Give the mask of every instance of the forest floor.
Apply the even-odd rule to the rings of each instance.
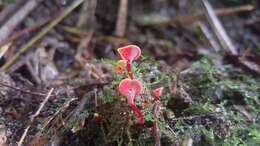
[[[16,145],[21,146],[88,146],[121,145],[144,146],[148,145],[177,146],[253,146],[260,145],[260,41],[260,2],[253,0],[199,0],[195,1],[181,0],[177,1],[165,0],[153,0],[149,1],[141,0],[54,0],[50,1],[38,0],[16,0],[16,2],[2,3],[0,9],[0,146]],[[118,68],[118,61],[120,56],[116,49],[130,44],[140,46],[142,54],[140,58],[133,62],[132,70],[136,80],[140,81],[144,88],[140,96],[134,100],[144,117],[144,124],[137,123],[138,118],[128,104],[126,99],[121,95],[118,87],[121,80],[127,77],[127,73]],[[163,86],[159,100],[154,102],[153,90]]]

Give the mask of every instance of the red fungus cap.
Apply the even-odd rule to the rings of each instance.
[[[119,89],[120,94],[126,97],[127,97],[128,103],[131,104],[132,104],[135,97],[139,95],[142,91],[143,87],[141,82],[137,80],[125,79],[124,79],[120,82],[119,86],[118,91]]]
[[[134,60],[138,59],[139,58],[141,54],[141,50],[138,46],[134,45],[129,45],[122,47],[117,50],[123,60],[126,60],[130,62],[130,63]]]
[[[159,98],[161,96],[163,89],[163,87],[160,87],[153,90],[153,95],[157,98]]]

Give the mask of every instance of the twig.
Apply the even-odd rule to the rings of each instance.
[[[52,117],[47,120],[49,121],[46,121],[43,125],[43,129],[45,129],[54,118],[60,113],[64,111],[65,111],[66,108],[69,107],[70,103],[76,100],[78,98],[71,98],[71,99],[64,103],[64,104],[61,108],[56,111]]]
[[[197,118],[199,118],[207,116],[213,116],[217,114],[215,113],[210,113],[206,115],[196,115],[187,117],[183,117],[175,118],[170,119],[170,121],[174,121],[185,120],[191,120]]]
[[[78,117],[84,108],[85,107],[85,103],[86,105],[88,100],[89,102],[90,98],[92,98],[95,93],[94,91],[91,91],[87,93],[86,94],[82,99],[80,102],[80,104],[74,109],[73,113],[73,117],[71,118],[75,118]]]
[[[24,3],[28,0],[17,0],[16,3],[7,5],[7,7],[6,5],[2,11],[1,10],[0,17],[0,25],[2,26],[5,21],[13,15],[13,13],[17,13],[16,12],[20,7],[24,5]]]
[[[120,3],[118,11],[118,16],[116,24],[116,28],[115,35],[118,37],[124,37],[127,23],[128,7],[128,0],[120,0]]]
[[[11,59],[2,66],[0,70],[5,72],[20,56],[22,54],[29,50],[33,45],[43,37],[54,27],[61,21],[76,8],[85,1],[83,0],[76,0],[73,4],[63,11],[56,19],[51,22],[41,31],[27,43],[23,46],[21,48]]]
[[[233,55],[237,55],[238,53],[236,49],[231,40],[227,34],[224,28],[221,23],[217,17],[215,12],[214,11],[212,7],[208,1],[209,0],[202,0],[203,7],[205,8],[206,15],[209,22],[211,26],[215,32],[215,33],[223,48],[224,49],[226,49],[226,51],[231,53]]]
[[[206,24],[200,21],[197,22],[197,23],[201,30],[204,34],[210,43],[212,47],[213,47],[216,52],[220,51],[220,47],[218,42],[216,41],[213,34],[211,33],[209,29],[206,25]]]
[[[77,105],[77,107],[65,117],[63,124],[60,124],[58,128],[56,129],[59,129],[67,123],[72,121],[76,119],[85,108],[85,106],[90,99],[91,98],[93,97],[94,93],[94,91],[91,91],[89,92],[84,95],[79,103],[81,104]]]
[[[126,126],[126,131],[129,142],[128,143],[129,146],[133,146],[133,141],[130,130],[130,124],[128,124],[127,128]]]
[[[31,32],[42,26],[51,20],[52,19],[47,19],[42,22],[38,22],[40,23],[35,24],[32,26],[24,29],[15,33],[6,39],[0,42],[0,47],[6,45],[6,44],[15,40],[22,36]]]
[[[244,5],[235,7],[228,8],[218,9],[216,10],[216,14],[219,16],[226,16],[234,14],[241,12],[251,11],[254,10],[254,6],[252,5]]]
[[[54,89],[52,88],[51,88],[44,100],[41,104],[37,111],[36,111],[34,115],[31,116],[30,122],[26,129],[25,129],[23,134],[20,139],[17,145],[18,146],[22,146],[24,140],[27,134],[35,119],[40,113],[44,106],[47,102],[51,95]]]
[[[0,46],[0,59],[1,59],[10,47],[11,45],[11,43],[9,43],[4,46]]]
[[[8,85],[4,83],[0,82],[0,86],[4,86],[12,89],[17,90],[21,92],[33,95],[37,96],[41,96],[45,97],[46,95],[46,94],[35,92],[33,92],[26,90],[16,87],[14,87],[10,85]],[[52,94],[51,96],[53,96]]]
[[[96,88],[94,88],[94,98],[95,108],[99,107],[98,106],[98,89]]]
[[[1,42],[7,38],[12,32],[19,23],[34,9],[39,3],[43,1],[44,0],[29,0],[17,11],[16,12],[13,16],[8,19],[6,23],[1,26],[0,31],[0,42]]]
[[[25,64],[28,69],[28,70],[32,76],[32,77],[38,85],[39,84],[41,83],[41,80],[39,76],[38,77],[38,72],[35,71],[32,64],[31,63],[29,59],[29,57],[27,57],[25,61]]]
[[[217,16],[228,16],[233,15],[237,13],[242,12],[252,11],[254,8],[254,6],[252,5],[244,5],[240,6],[227,8],[215,9],[214,12],[215,12]],[[204,14],[203,13],[200,13],[196,14],[191,16],[191,15],[178,16],[171,21],[174,24],[179,23],[183,25],[188,25],[192,23],[203,19]]]
[[[210,24],[214,31],[220,43],[228,56],[230,56],[231,61],[235,64],[238,65],[244,69],[253,73],[260,74],[260,67],[257,63],[243,57],[240,57],[236,49],[231,40],[227,34],[225,30],[221,24],[219,20],[214,12],[212,7],[208,1],[209,0],[202,0],[203,7],[204,7],[206,11],[206,15]]]
[[[154,139],[154,146],[161,146],[161,140],[160,142],[161,137],[161,133],[159,127],[158,122],[155,120],[153,124],[152,130],[152,134]],[[160,114],[160,102],[158,101],[156,101],[153,106],[153,113],[156,119],[158,119]]]
[[[190,15],[179,15],[175,17],[172,19],[169,17],[167,17],[159,15],[155,15],[153,14],[149,16],[150,15],[144,15],[139,18],[135,19],[138,21],[140,25],[149,26],[172,26],[180,25],[181,26],[189,25],[197,21],[200,21],[205,19],[204,14],[205,13],[200,12]],[[226,8],[215,9],[214,12],[215,12],[217,16],[228,16],[233,15],[237,13],[246,12],[254,10],[256,8],[252,5],[241,5],[243,6],[239,6]],[[159,18],[157,19],[159,20],[153,20],[154,18],[154,16]],[[146,17],[148,16],[147,17],[152,20],[148,20]],[[144,17],[144,21],[143,19]]]

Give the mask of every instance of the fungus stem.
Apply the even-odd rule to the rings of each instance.
[[[127,69],[129,76],[131,79],[134,79],[133,72],[132,74],[131,68],[131,64],[128,60],[127,62],[126,69]]]
[[[144,124],[144,117],[141,111],[140,110],[135,104],[131,103],[130,106],[134,111],[136,115],[137,116],[139,121],[137,122],[140,124]]]

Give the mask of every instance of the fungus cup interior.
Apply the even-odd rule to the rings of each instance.
[[[143,89],[141,82],[137,80],[125,79],[124,79],[120,82],[119,86],[119,90],[120,94],[127,97],[129,105],[130,104],[132,104],[135,97],[139,95],[142,91],[142,87]]]
[[[130,64],[133,60],[135,60],[139,58],[141,54],[141,50],[138,46],[134,45],[127,45],[129,46],[122,47],[117,50],[123,60],[125,60],[129,61]]]

